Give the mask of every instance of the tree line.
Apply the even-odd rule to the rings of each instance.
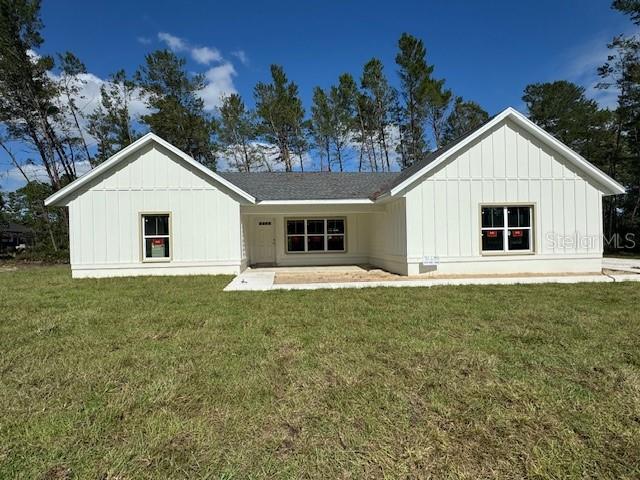
[[[185,59],[166,49],[149,53],[135,72],[116,71],[101,87],[98,105],[89,113],[79,106],[86,67],[71,51],[52,57],[36,53],[43,43],[39,0],[0,0],[0,147],[28,185],[21,190],[0,196],[0,216],[35,226],[40,243],[56,250],[66,248],[66,210],[42,207],[42,199],[77,178],[80,163],[94,167],[141,136],[144,131],[152,131],[214,170],[222,158],[231,169],[248,172],[269,170],[384,171],[407,168],[430,153],[488,120],[489,116],[480,105],[455,95],[443,79],[434,76],[434,66],[428,63],[424,41],[404,32],[398,41],[395,62],[396,81],[392,83],[382,62],[375,57],[365,63],[360,74],[342,73],[329,88],[314,87],[310,108],[306,111],[297,84],[289,78],[281,65],[271,65],[269,81],[258,82],[253,89],[252,107],[238,94],[225,96],[215,114],[208,112],[199,94],[205,86],[205,77],[188,73]],[[629,195],[606,199],[604,215],[607,234],[639,231],[640,202],[639,91],[639,38],[618,36],[609,45],[611,56],[598,71],[601,79],[598,88],[618,91],[616,108],[602,108],[586,95],[584,88],[564,80],[529,84],[522,94],[532,120],[629,188]],[[639,0],[615,0],[612,7],[630,16],[636,26],[640,20]],[[29,176],[29,164],[41,165],[49,181],[39,182]],[[134,122],[132,115],[133,102],[143,102],[146,112]]]
[[[587,97],[585,88],[565,80],[527,85],[524,91],[523,99],[527,107],[529,118],[626,187],[628,194],[605,197],[603,209],[605,249],[613,250],[620,246],[631,247],[635,241],[635,249],[640,251],[640,38],[637,33],[630,35],[618,35],[608,44],[609,54],[605,63],[597,69],[599,80],[595,87],[602,92],[612,91],[616,99],[615,107],[601,108],[596,101]],[[628,16],[636,27],[640,24],[640,0],[613,0],[612,8]],[[636,235],[633,242],[618,241],[616,246],[616,235],[623,238],[628,234]]]

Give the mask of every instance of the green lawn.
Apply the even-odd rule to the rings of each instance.
[[[479,287],[398,288],[331,291],[222,293],[229,277],[142,278],[72,281],[66,267],[39,267],[0,274],[0,478],[53,479],[230,478],[638,478],[640,474],[640,283]]]

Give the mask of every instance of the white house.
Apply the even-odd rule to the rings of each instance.
[[[73,277],[239,273],[249,265],[318,265],[371,264],[402,275],[503,273],[596,272],[602,268],[602,196],[625,193],[623,187],[511,107],[452,144],[428,155],[424,160],[399,173],[214,173],[154,134],[148,134],[47,199],[46,205],[69,206],[71,262]]]

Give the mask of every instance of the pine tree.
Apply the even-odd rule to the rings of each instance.
[[[487,121],[489,117],[488,113],[478,104],[472,101],[464,101],[462,97],[457,97],[454,106],[445,123],[443,135],[443,142],[445,145],[457,139],[472,130],[478,127]]]
[[[395,100],[395,92],[384,75],[383,66],[380,60],[374,58],[365,64],[361,80],[361,84],[364,94],[363,110],[367,113],[367,119],[365,123],[368,127],[370,137],[374,143],[373,148],[377,145],[380,156],[380,169],[390,171],[390,142],[388,130],[391,124],[393,107]],[[377,170],[377,161],[374,168]]]
[[[93,163],[96,165],[103,162],[118,151],[132,143],[136,139],[137,135],[132,126],[131,119],[130,105],[137,95],[135,84],[133,80],[128,78],[124,70],[120,70],[111,76],[108,82],[101,86],[101,102],[88,117],[88,131],[97,140],[97,152]]]
[[[146,56],[145,63],[139,70],[137,74],[138,83],[143,92],[147,105],[152,112],[141,117],[141,121],[149,126],[153,132],[190,155],[195,159],[215,170],[215,146],[212,139],[215,132],[215,121],[204,111],[204,103],[197,93],[204,88],[204,77],[200,75],[190,76],[185,69],[185,60],[176,56],[173,52],[166,50],[158,50]]]
[[[337,89],[339,90],[345,106],[343,114],[346,128],[345,135],[345,144],[348,139],[359,145],[359,150],[358,171],[364,170],[365,157],[372,169],[376,163],[375,158],[375,151],[371,150],[370,133],[367,128],[366,97],[361,93],[355,80],[350,74],[344,72],[339,78]]]
[[[223,153],[232,157],[236,170],[249,172],[262,166],[263,160],[259,147],[256,143],[257,135],[257,125],[254,113],[247,109],[240,95],[232,94],[223,98],[220,110],[220,117],[218,135]]]
[[[437,148],[444,146],[444,139],[445,125],[453,95],[451,91],[443,86],[445,82],[442,78],[441,80],[432,80],[427,91],[427,123],[430,125],[435,143]]]
[[[396,58],[399,70],[403,103],[400,116],[402,120],[400,128],[401,142],[406,158],[400,159],[403,169],[422,158],[428,149],[429,143],[426,138],[425,127],[429,126],[436,148],[442,147],[444,140],[445,126],[453,96],[451,90],[445,88],[443,79],[438,80],[433,77],[434,65],[428,65],[426,59],[426,50],[422,41],[404,32],[399,39],[399,52]]]
[[[332,115],[331,126],[331,139],[334,149],[334,156],[340,171],[343,171],[345,162],[344,155],[352,135],[355,113],[355,105],[350,85],[347,79],[341,76],[338,85],[331,87],[329,95],[329,103]]]
[[[278,146],[278,161],[284,165],[285,171],[293,171],[293,160],[295,155],[299,156],[301,169],[303,169],[303,156],[306,145],[304,134],[305,127],[304,118],[304,109],[298,93],[298,86],[288,80],[282,67],[278,65],[271,65],[272,83],[266,83],[260,82],[255,86],[254,93],[256,104],[256,111],[261,121],[260,125],[262,133],[267,141]]]
[[[332,161],[331,154],[332,124],[333,116],[328,97],[324,90],[319,87],[315,87],[313,93],[313,101],[311,110],[312,114],[311,119],[311,131],[314,141],[315,146],[320,155],[320,170],[323,171],[323,159],[326,159],[326,169],[331,172],[331,165]]]
[[[58,85],[65,101],[65,105],[60,107],[62,109],[66,108],[73,122],[74,133],[67,132],[67,137],[72,141],[81,147],[88,161],[92,163],[92,158],[85,138],[84,131],[80,124],[80,120],[82,115],[76,104],[76,100],[79,96],[80,91],[85,83],[80,76],[87,73],[85,65],[72,52],[66,52],[58,56],[61,73]]]
[[[396,57],[396,63],[399,67],[400,89],[403,104],[399,112],[401,144],[402,148],[401,155],[401,167],[405,168],[423,158],[429,146],[425,136],[425,126],[427,118],[427,94],[430,87],[431,77],[434,67],[426,63],[426,51],[423,41],[403,32],[398,43],[399,51]]]
[[[636,34],[630,36],[618,35],[608,46],[611,52],[606,63],[597,70],[602,79],[598,87],[605,89],[613,87],[618,91],[618,105],[615,111],[613,125],[617,128],[616,143],[619,148],[620,158],[616,165],[616,177],[627,185],[627,194],[620,198],[614,198],[609,201],[611,208],[611,217],[615,216],[620,223],[616,233],[626,233],[622,229],[640,236],[640,36]],[[636,0],[616,0],[611,4],[613,8],[629,16],[635,25],[640,25],[640,2]]]
[[[5,131],[5,140],[22,142],[36,151],[54,189],[57,190],[76,177],[74,148],[77,146],[73,139],[65,136],[69,129],[66,123],[66,112],[62,110],[63,106],[58,101],[61,95],[60,86],[55,82],[50,74],[55,65],[52,56],[39,56],[34,52],[44,42],[40,32],[43,26],[40,17],[40,0],[0,0],[0,43],[2,50],[0,57],[0,121]]]

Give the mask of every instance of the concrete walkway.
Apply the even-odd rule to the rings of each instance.
[[[353,288],[396,287],[427,287],[449,285],[501,285],[554,283],[561,284],[586,283],[610,283],[624,281],[640,281],[640,275],[623,272],[607,275],[543,276],[462,278],[443,279],[433,278],[384,281],[362,281],[330,283],[274,284],[275,271],[268,271],[248,269],[236,277],[225,287],[223,291],[259,291],[282,290],[307,290]]]
[[[640,274],[640,259],[628,258],[609,257],[605,257],[603,260],[603,268],[605,269],[628,272]]]
[[[224,289],[224,291],[261,291],[272,290],[274,285],[275,273],[274,271],[270,271],[246,269],[246,270],[232,280]]]

